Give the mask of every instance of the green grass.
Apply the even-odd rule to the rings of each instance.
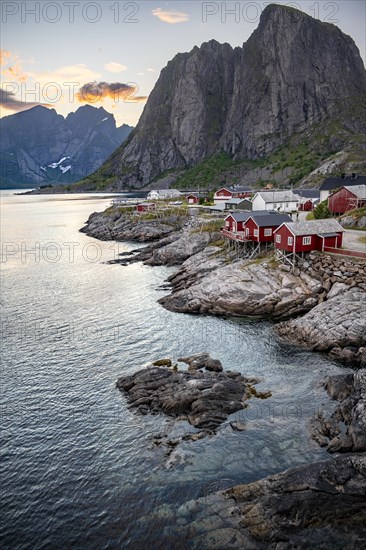
[[[251,168],[264,164],[262,160],[253,161],[247,160],[233,160],[225,153],[218,153],[205,160],[196,166],[186,170],[183,174],[180,175],[174,184],[174,187],[182,189],[198,189],[198,187],[205,189],[215,189],[220,186],[228,185],[232,185],[240,183],[240,176],[238,168],[244,166]]]
[[[136,219],[141,220],[158,220],[162,221],[171,219],[175,217],[180,217],[180,218],[188,216],[188,211],[187,206],[183,205],[178,207],[161,207],[160,209],[158,205],[157,210],[150,212],[136,213]]]
[[[203,232],[217,232],[222,228],[224,224],[224,220],[223,219],[219,219],[217,220],[212,220],[208,222],[203,224],[199,227],[192,230],[191,234]]]
[[[361,208],[350,210],[344,213],[341,217],[341,218],[349,216],[351,216],[356,220],[358,220],[364,216],[366,216],[366,207],[363,207]]]
[[[278,266],[278,262],[275,258],[275,256],[273,250],[266,250],[268,251],[264,251],[257,256],[253,259],[252,260],[248,260],[245,264],[241,269],[245,270],[248,266],[254,265],[258,265],[263,263],[266,261],[272,268],[274,264],[275,265]]]
[[[350,159],[352,154],[357,162],[362,162],[362,136],[353,133],[335,119],[330,119],[320,124],[316,125],[306,131],[295,134],[266,158],[262,158],[254,160],[244,159],[233,160],[227,153],[218,153],[182,173],[177,179],[174,186],[178,188],[187,189],[207,188],[216,189],[220,186],[242,184],[245,180],[245,174],[256,168],[270,167],[270,175],[264,179],[259,177],[252,187],[260,189],[270,183],[283,186],[297,185],[303,178],[308,176],[324,161],[331,158],[335,154],[342,149],[342,141],[348,147]],[[320,175],[316,175],[312,177],[312,184],[320,183],[325,177]],[[337,150],[333,148],[331,138],[336,135],[340,144]],[[283,181],[282,172],[288,167],[289,175],[282,183],[277,183],[276,178],[279,182]],[[279,138],[274,134],[266,137],[274,140]]]

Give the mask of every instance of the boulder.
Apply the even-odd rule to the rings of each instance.
[[[318,351],[326,352],[343,361],[356,366],[366,366],[366,355],[364,351],[366,344],[366,293],[357,287],[344,289],[338,286],[339,294],[336,288],[336,295],[329,298],[325,301],[317,305],[302,317],[280,323],[274,328],[280,337],[291,343]],[[332,288],[340,284],[335,283]]]
[[[218,360],[211,358],[209,353],[201,353],[197,354],[187,357],[178,359],[179,362],[183,362],[189,365],[189,369],[191,371],[204,369],[209,371],[220,372],[223,370],[222,363]]]
[[[130,408],[142,414],[156,414],[161,413],[174,418],[185,419],[193,426],[207,433],[212,433],[226,420],[229,415],[246,407],[246,400],[253,397],[263,398],[263,394],[254,392],[252,387],[240,373],[231,372],[216,372],[212,368],[212,362],[222,365],[219,361],[211,359],[207,354],[200,354],[183,359],[191,365],[190,371],[173,370],[162,367],[152,367],[141,370],[132,375],[119,378],[116,386],[126,395]],[[202,373],[201,368],[207,369]]]
[[[355,451],[362,452],[366,452],[366,369],[361,369],[357,372],[344,375],[332,376],[327,378],[324,385],[330,397],[338,401],[338,405],[334,412],[326,419],[323,413],[317,415],[310,423],[312,437],[323,446],[327,445],[327,449],[329,453]]]

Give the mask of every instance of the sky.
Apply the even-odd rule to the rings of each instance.
[[[193,47],[211,39],[230,43],[233,47],[242,45],[257,27],[261,13],[268,3],[286,4],[297,8],[322,21],[335,24],[344,32],[353,38],[365,62],[366,56],[366,4],[365,0],[264,2],[258,1],[205,1],[189,0],[162,2],[155,0],[131,1],[106,0],[92,1],[85,0],[35,1],[1,0],[1,68],[0,115],[4,117],[40,104],[52,108],[64,116],[85,104],[101,107],[114,114],[118,125],[125,123],[135,126],[163,67],[179,52],[190,51]]]

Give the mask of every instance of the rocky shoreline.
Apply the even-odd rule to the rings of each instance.
[[[338,257],[327,254],[311,253],[292,271],[288,265],[279,264],[271,255],[248,261],[236,256],[234,252],[226,247],[218,228],[217,219],[175,214],[172,210],[144,216],[116,207],[101,213],[92,213],[82,231],[93,237],[104,240],[130,241],[149,243],[144,247],[125,254],[112,262],[124,265],[140,261],[152,266],[159,265],[180,266],[167,280],[171,294],[160,298],[159,303],[168,310],[183,313],[263,318],[279,323],[274,329],[279,337],[290,343],[330,354],[334,358],[354,366],[366,366],[366,262],[362,259]]]
[[[158,301],[167,309],[180,312],[269,318],[276,322],[274,329],[279,337],[292,344],[327,353],[333,358],[355,367],[366,366],[366,278],[365,262],[312,253],[292,271],[285,265],[278,265],[271,256],[251,261],[243,261],[225,247],[220,234],[209,220],[169,217],[143,220],[113,208],[105,213],[92,214],[82,231],[95,238],[148,242],[148,246],[125,253],[116,262],[124,266],[141,260],[148,265],[180,266],[168,279],[171,293]],[[163,539],[172,541],[190,540],[191,547],[199,549],[272,548],[278,550],[294,548],[359,549],[366,537],[366,424],[366,370],[330,378],[323,382],[330,397],[339,401],[335,410],[327,419],[321,412],[308,422],[312,439],[332,453],[348,453],[329,460],[293,468],[251,483],[234,487],[184,504],[175,512],[169,511],[169,526],[164,526]],[[168,360],[158,361],[152,366],[117,380],[117,387],[125,394],[131,408],[139,414],[163,414],[189,423],[197,431],[181,437],[194,441],[213,433],[230,414],[246,406],[246,399],[256,394],[252,384],[257,383],[233,372],[223,372],[221,363],[203,354],[180,360],[189,364],[188,371],[181,371]],[[166,446],[168,456],[180,441],[164,439],[158,435],[153,444]],[[167,510],[155,510],[146,520],[159,522],[161,514],[165,517]],[[232,430],[245,430],[245,426],[232,422]]]
[[[169,517],[168,525],[163,523],[161,532],[163,547],[165,539],[179,549],[182,540],[189,540],[192,549],[214,549],[271,548],[275,549],[312,548],[358,549],[366,537],[366,368],[355,373],[328,377],[323,383],[330,397],[338,401],[338,406],[327,419],[321,412],[313,418],[310,424],[312,438],[321,446],[327,446],[328,453],[347,453],[334,458],[296,467],[247,484],[239,485],[185,503],[175,510],[161,506],[143,520],[161,525],[163,517]],[[131,408],[140,414],[165,414],[179,421],[186,420],[199,431],[187,433],[175,439],[167,439],[166,434],[154,437],[154,445],[164,447],[169,458],[180,441],[196,441],[213,434],[230,413],[246,406],[246,400],[253,396],[264,398],[271,394],[258,395],[252,385],[258,382],[231,371],[223,372],[220,362],[212,359],[207,353],[177,360],[189,363],[188,371],[171,370],[171,360],[159,360],[153,365],[117,381],[117,387],[126,394]],[[242,431],[247,428],[244,423],[230,422],[232,429]]]
[[[362,547],[366,536],[366,455],[355,453],[328,460],[293,468],[251,483],[234,487],[182,505],[178,510],[176,518],[172,518],[178,526],[178,534],[189,537],[192,542],[191,549],[269,549],[279,550],[316,548],[342,550],[358,549]]]

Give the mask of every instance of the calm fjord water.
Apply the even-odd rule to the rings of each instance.
[[[100,242],[77,232],[91,212],[105,209],[106,200],[84,196],[14,196],[12,192],[2,192],[2,232],[3,250],[1,284],[2,337],[1,400],[1,539],[3,548],[169,548],[170,543],[164,534],[164,526],[174,521],[172,514],[181,503],[235,483],[246,482],[292,466],[325,456],[325,452],[309,441],[306,430],[307,418],[328,399],[317,383],[325,374],[339,372],[340,368],[322,356],[280,345],[273,336],[271,324],[176,314],[165,310],[155,302],[164,293],[158,288],[172,269],[154,268],[138,264],[126,267],[104,264],[118,253],[136,247],[131,243]],[[263,379],[257,389],[273,391],[269,400],[251,400],[247,410],[232,416],[248,423],[245,432],[234,432],[227,421],[214,437],[195,442],[183,442],[167,460],[160,448],[152,449],[152,436],[162,432],[175,436],[186,428],[161,417],[137,417],[127,409],[125,398],[114,388],[118,376],[140,369],[154,359],[186,355],[209,350],[224,366]],[[148,515],[162,509],[160,524]]]

